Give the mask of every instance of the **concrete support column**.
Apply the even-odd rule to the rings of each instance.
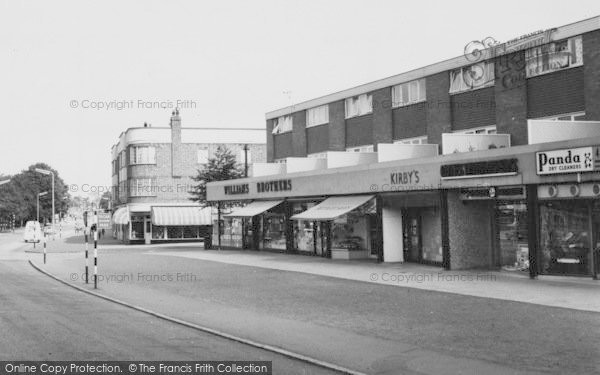
[[[403,226],[402,211],[400,208],[388,207],[383,206],[382,209],[382,221],[383,243],[383,256],[384,262],[404,262],[403,251]]]

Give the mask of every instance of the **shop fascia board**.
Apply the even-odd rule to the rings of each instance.
[[[235,201],[249,199],[263,199],[302,196],[302,192],[287,191],[275,192],[259,196],[249,195],[234,195],[223,197],[220,191],[225,186],[235,184],[253,184],[266,181],[279,180],[289,180],[293,181],[308,178],[315,179],[314,183],[320,185],[318,177],[325,177],[329,180],[338,177],[360,179],[362,174],[378,172],[383,175],[387,175],[396,171],[412,168],[430,171],[434,170],[439,176],[439,170],[442,165],[489,161],[511,158],[518,159],[519,173],[513,176],[498,176],[466,177],[461,179],[443,180],[439,178],[439,188],[448,189],[463,187],[491,186],[571,182],[578,181],[577,173],[559,175],[537,176],[536,171],[536,165],[535,160],[536,152],[594,146],[600,146],[600,137],[595,137],[521,146],[436,156],[427,158],[401,160],[322,170],[222,181],[207,184],[208,201],[222,200]],[[581,173],[580,182],[586,182],[600,179],[599,172]],[[374,193],[374,191],[349,189],[338,194],[355,194]],[[334,191],[323,186],[323,191],[318,195],[335,195]]]

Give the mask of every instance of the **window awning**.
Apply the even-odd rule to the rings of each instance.
[[[211,207],[187,206],[153,206],[151,209],[151,218],[152,224],[160,226],[188,226],[211,225]]]
[[[244,207],[240,208],[229,214],[223,215],[225,217],[252,217],[262,213],[278,205],[284,201],[282,200],[271,200],[269,201],[256,201],[252,202]]]
[[[359,207],[367,202],[375,196],[372,195],[362,195],[358,196],[354,196],[332,197],[328,198],[319,204],[301,213],[292,216],[291,219],[296,220],[313,220],[324,221],[333,220]]]
[[[127,206],[119,208],[118,208],[113,215],[112,220],[114,224],[122,225],[130,223],[129,222],[129,211],[127,207]]]

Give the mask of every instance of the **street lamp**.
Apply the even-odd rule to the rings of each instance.
[[[39,223],[39,215],[40,207],[39,209],[40,203],[40,197],[48,194],[48,192],[46,191],[44,192],[42,192],[38,193],[37,198],[37,220]]]
[[[52,171],[39,168],[35,168],[35,171],[42,174],[47,175],[51,175],[52,179],[52,233],[54,233],[55,227],[55,198],[54,187],[55,183],[54,178],[54,174]]]

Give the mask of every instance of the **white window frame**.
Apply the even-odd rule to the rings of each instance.
[[[201,165],[205,165],[208,164],[209,158],[209,152],[208,148],[201,148],[197,150],[197,163]]]
[[[584,65],[583,58],[583,46],[582,35],[531,48],[525,51],[526,71],[526,77],[529,78]],[[562,63],[566,66],[549,66],[553,64],[561,64],[558,59],[565,59]],[[556,51],[557,46],[564,45],[567,49]],[[544,60],[548,61],[548,67],[543,65]]]
[[[134,178],[129,180],[130,196],[135,197],[141,197],[156,196],[155,191],[155,187],[156,183],[154,179],[150,178]]]
[[[411,81],[404,83],[398,85],[392,86],[392,107],[400,107],[414,104],[426,101],[426,82],[424,77],[420,79]],[[403,91],[406,91],[408,98],[404,98]]]
[[[149,146],[146,145],[142,146],[130,146],[130,165],[141,165],[156,164],[156,150],[154,146]]]
[[[319,152],[317,153],[312,153],[307,155],[308,158],[326,158],[327,156],[327,152]]]
[[[428,144],[428,138],[426,134],[425,136],[421,136],[409,138],[400,139],[393,142],[395,144]]]
[[[453,131],[453,133],[458,134],[497,134],[497,129],[496,125],[488,125],[490,126],[479,127],[461,130]]]
[[[353,147],[346,148],[346,152],[374,152],[374,145],[365,145],[361,146]]]
[[[572,113],[568,113],[564,114],[556,115],[540,118],[536,118],[535,120],[542,120],[561,121],[586,121],[584,120],[576,120],[576,117],[585,116],[586,112],[574,112]]]
[[[306,110],[306,128],[325,124],[329,123],[329,108],[328,104],[320,106],[311,108]]]
[[[286,164],[287,162],[287,158],[277,158],[279,159],[274,159],[273,162],[274,163]]]
[[[274,120],[274,125],[273,129],[272,134],[280,134],[288,132],[291,132],[293,129],[293,122],[292,115],[287,115],[285,116],[281,116]]]
[[[449,94],[455,94],[474,90],[494,86],[495,82],[494,61],[484,61],[475,64],[455,69],[449,72],[450,76],[450,87]]]
[[[347,119],[364,115],[372,113],[373,109],[372,96],[371,94],[362,94],[360,95],[345,99],[345,118]]]

